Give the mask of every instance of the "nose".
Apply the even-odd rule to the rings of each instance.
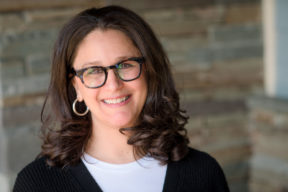
[[[105,88],[113,91],[118,89],[122,87],[123,85],[123,81],[121,81],[118,77],[116,73],[113,69],[111,69],[107,71],[107,78],[106,82],[104,86],[107,87]]]

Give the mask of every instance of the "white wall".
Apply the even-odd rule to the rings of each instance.
[[[288,16],[288,0],[262,0],[263,12],[263,23],[264,31],[263,29],[264,37],[264,51],[265,73],[265,86],[266,94],[271,97],[288,98],[288,34],[288,24],[287,20]]]

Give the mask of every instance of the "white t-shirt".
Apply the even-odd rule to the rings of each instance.
[[[81,159],[89,171],[92,176],[100,187],[104,192],[162,192],[166,174],[167,165],[161,166],[158,160],[150,157],[144,157],[136,161],[130,163],[124,164],[112,164],[108,163],[98,160],[91,156],[86,153],[85,152]]]

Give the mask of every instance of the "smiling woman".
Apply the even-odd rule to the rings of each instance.
[[[42,130],[43,140],[42,151],[38,158],[21,171],[18,176],[13,191],[135,191],[139,192],[143,191],[229,191],[222,169],[214,159],[207,154],[188,147],[188,139],[185,127],[188,118],[179,105],[179,96],[175,89],[167,57],[161,45],[147,23],[132,11],[118,6],[109,6],[98,9],[94,8],[85,10],[77,15],[68,23],[63,28],[55,45],[54,51],[50,86],[42,112]]]
[[[90,110],[92,121],[92,135],[88,146],[86,146],[86,151],[90,151],[98,158],[107,161],[121,161],[122,158],[133,160],[133,153],[129,158],[128,154],[118,154],[121,151],[126,148],[131,148],[131,145],[126,145],[125,148],[119,143],[118,147],[122,146],[120,151],[118,148],[117,151],[118,158],[114,158],[114,153],[105,155],[98,149],[96,150],[94,142],[99,142],[99,140],[105,138],[99,133],[109,133],[110,138],[116,133],[118,136],[120,128],[127,128],[137,126],[138,119],[145,103],[147,94],[147,85],[145,77],[145,71],[141,74],[139,59],[142,56],[129,38],[119,30],[105,29],[107,30],[95,29],[87,35],[79,45],[73,64],[73,68],[77,70],[86,69],[86,71],[94,67],[101,67],[103,71],[101,75],[97,75],[93,74],[93,77],[87,77],[92,75],[84,72],[82,76],[83,81],[79,78],[73,78],[72,82],[77,94],[77,98],[79,102],[85,101],[85,103]],[[119,72],[125,70],[118,67],[125,65],[134,64],[133,70],[129,70],[130,74],[126,71],[126,76]],[[114,70],[107,71],[107,66],[113,66]],[[118,137],[115,134],[114,139],[115,143]],[[92,80],[96,79],[93,86]],[[109,141],[105,145],[110,146]],[[127,76],[127,80],[122,78]],[[128,149],[127,153],[132,152]],[[87,64],[90,63],[87,69]],[[101,76],[103,76],[101,83]],[[105,153],[109,152],[107,149]],[[110,160],[105,158],[112,158]],[[116,63],[116,65],[110,65]],[[118,141],[122,142],[122,139]]]

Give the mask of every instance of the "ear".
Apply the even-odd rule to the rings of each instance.
[[[74,88],[76,92],[77,98],[78,101],[81,102],[83,101],[83,98],[79,87],[79,83],[82,83],[78,81],[75,79],[75,76],[72,80],[72,83]]]

